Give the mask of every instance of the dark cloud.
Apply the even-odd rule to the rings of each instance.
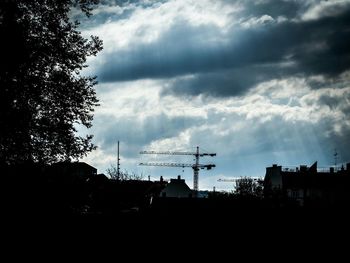
[[[147,44],[134,43],[127,49],[117,51],[113,54],[109,54],[105,64],[97,72],[100,81],[105,82],[132,80],[146,78],[169,78],[193,74],[194,78],[185,81],[181,79],[173,83],[173,91],[194,95],[202,93],[206,93],[217,96],[226,96],[240,94],[254,85],[262,81],[296,75],[308,76],[315,74],[320,74],[326,77],[334,77],[350,68],[350,13],[347,8],[342,14],[336,17],[326,17],[315,20],[300,22],[287,21],[280,23],[275,22],[250,28],[231,28],[228,34],[221,33],[220,29],[212,25],[193,26],[184,21],[177,21],[173,27],[155,42]],[[286,5],[294,5],[291,9],[293,14],[297,13],[296,2],[286,2]],[[280,8],[270,10],[273,14],[279,12]],[[275,4],[265,5],[266,13],[269,5],[272,9]],[[259,10],[256,5],[255,14]],[[289,10],[286,6],[285,10]]]
[[[337,109],[340,104],[341,98],[327,95],[324,95],[319,98],[319,103],[323,105],[327,105],[331,110]]]
[[[190,95],[194,96],[200,94],[209,95],[218,97],[223,96],[241,95],[250,87],[259,82],[265,80],[267,75],[277,77],[281,75],[280,72],[276,72],[276,67],[267,65],[257,66],[243,67],[235,69],[221,70],[213,72],[203,73],[196,74],[190,77],[181,77],[173,79],[163,90],[163,94],[170,94],[179,96],[183,95],[185,96]]]
[[[166,0],[154,2],[154,1],[127,0],[126,0],[101,0],[97,6],[92,10],[93,16],[88,17],[80,12],[72,12],[72,18],[81,21],[80,28],[82,30],[86,30],[100,25],[108,22],[113,21],[121,20],[130,18],[137,8],[148,8],[154,5],[159,3],[166,2]]]
[[[110,0],[112,1],[101,1],[98,7],[92,11],[93,15],[87,18],[84,14],[78,13],[72,13],[72,19],[80,21],[80,30],[87,30],[91,28],[96,27],[102,24],[106,23],[110,21],[114,21],[124,19],[128,19],[132,15],[136,8],[126,6],[127,1],[122,1],[123,3],[115,3],[121,1],[116,1]],[[119,7],[118,11],[111,9]]]
[[[284,60],[283,56],[288,55],[287,51],[293,47],[291,44],[297,42],[297,39],[289,40],[284,29],[278,26],[269,28],[269,30],[259,28],[259,29],[236,30],[232,31],[227,42],[211,41],[211,37],[226,38],[228,37],[219,34],[219,29],[214,26],[199,26],[195,27],[182,22],[173,27],[166,33],[156,43],[136,45],[126,50],[117,51],[114,55],[109,55],[107,62],[103,65],[103,69],[98,74],[101,81],[115,81],[132,80],[144,78],[166,78],[190,74],[213,72],[220,70],[234,69],[279,62]],[[294,34],[301,34],[301,32],[294,32]]]
[[[307,1],[274,1],[276,0],[270,1],[249,1],[243,0],[241,2],[245,7],[241,14],[245,17],[259,17],[265,15],[269,15],[275,18],[282,16],[286,18],[295,18],[301,12],[306,10],[307,6]],[[230,3],[230,0],[226,1],[226,2]]]
[[[129,48],[125,50],[120,50],[113,54],[108,54],[107,62],[103,66],[98,74],[100,80],[108,82],[116,81],[131,80],[146,78],[160,78],[171,77],[193,73],[200,71],[210,71],[216,68],[221,68],[225,57],[229,47],[207,41],[211,36],[217,34],[217,28],[213,26],[201,26],[195,27],[191,26],[182,20],[174,26],[157,41],[149,44],[134,44]]]
[[[338,111],[344,114],[344,116],[349,116],[350,110],[350,92],[348,88],[348,92],[344,92],[337,94],[324,94],[320,96],[317,102],[318,105],[322,106],[324,105],[328,106],[331,110]]]

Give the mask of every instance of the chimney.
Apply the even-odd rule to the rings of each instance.
[[[181,180],[181,176],[179,174],[177,179],[180,180]]]
[[[160,182],[163,182],[163,176],[160,176]]]

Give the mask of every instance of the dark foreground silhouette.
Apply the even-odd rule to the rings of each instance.
[[[283,204],[282,200],[269,200],[252,197],[241,197],[226,193],[212,192],[205,198],[185,197],[187,198],[159,197],[164,185],[164,181],[113,181],[102,175],[95,174],[91,167],[83,165],[86,174],[77,172],[82,170],[62,168],[67,166],[44,167],[36,165],[24,165],[15,167],[2,167],[1,199],[2,235],[8,245],[10,239],[18,250],[20,240],[27,247],[33,246],[41,251],[46,246],[53,248],[56,242],[58,251],[51,255],[69,253],[63,247],[69,246],[77,253],[77,247],[84,247],[83,253],[88,255],[100,245],[103,252],[109,245],[109,250],[119,254],[126,253],[128,258],[138,254],[141,248],[147,248],[147,253],[141,256],[153,256],[176,249],[178,255],[188,253],[192,247],[199,246],[204,254],[216,251],[226,252],[224,245],[231,250],[239,251],[243,248],[253,251],[260,247],[277,247],[291,249],[290,245],[297,244],[300,248],[314,244],[325,245],[329,243],[345,239],[349,230],[349,206],[327,207],[300,207],[293,204]],[[334,238],[339,234],[343,235],[343,239]]]
[[[167,184],[163,181],[138,181],[134,180],[124,181],[111,180],[102,174],[97,174],[93,167],[86,164],[78,165],[64,163],[59,165],[43,166],[32,164],[28,164],[17,166],[2,166],[1,198],[3,214],[9,216],[76,216],[95,217],[112,216],[120,220],[159,219],[182,222],[191,221],[194,217],[204,221],[211,218],[217,221],[222,220],[236,222],[256,221],[274,219],[280,216],[287,220],[295,219],[298,223],[301,218],[319,214],[324,217],[332,214],[347,213],[350,206],[345,202],[340,202],[332,205],[319,203],[311,203],[302,207],[293,202],[289,202],[281,198],[260,198],[253,196],[241,196],[227,193],[209,192],[207,198],[198,198],[190,197],[184,198],[162,197],[161,192]]]

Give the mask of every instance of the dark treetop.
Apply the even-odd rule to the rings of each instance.
[[[0,46],[1,57],[0,66],[0,163],[13,164],[30,161],[48,163],[81,157],[96,147],[91,143],[92,135],[84,137],[76,135],[76,125],[82,125],[88,128],[91,126],[93,108],[99,104],[93,87],[96,83],[95,77],[80,76],[80,72],[85,66],[87,56],[96,55],[102,48],[102,41],[92,35],[90,40],[83,38],[78,30],[79,22],[71,19],[70,12],[73,8],[89,16],[94,4],[98,4],[96,0],[24,0],[1,0],[0,5],[0,33],[1,37]]]

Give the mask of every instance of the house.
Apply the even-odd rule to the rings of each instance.
[[[343,205],[346,203],[350,203],[350,193],[349,189],[350,183],[350,163],[346,163],[346,170],[344,167],[338,168],[332,167],[319,169],[317,166],[317,162],[309,167],[305,165],[301,165],[298,167],[283,167],[275,164],[271,167],[266,167],[266,174],[264,180],[264,189],[265,197],[270,198],[278,198],[284,202],[290,204],[295,204],[299,206],[332,206]]]
[[[179,175],[177,179],[170,179],[170,183],[168,183],[166,187],[161,191],[160,196],[163,197],[185,198],[193,197],[192,196],[192,191],[187,184],[186,184],[184,179],[181,179],[181,175],[180,177]]]
[[[75,176],[80,177],[89,178],[97,175],[97,169],[90,165],[84,162],[59,162],[57,163],[53,163],[49,169],[50,173],[54,174],[63,175]]]

